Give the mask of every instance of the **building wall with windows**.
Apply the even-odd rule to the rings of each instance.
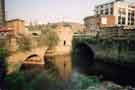
[[[96,6],[96,15],[101,16],[113,16],[115,17],[115,21],[114,25],[113,25],[111,26],[114,26],[115,25],[116,26],[127,26],[132,25],[130,26],[135,25],[135,5],[129,4],[128,2],[120,1],[115,1],[113,2],[107,3],[100,5]],[[114,20],[112,19],[110,18],[110,20]]]

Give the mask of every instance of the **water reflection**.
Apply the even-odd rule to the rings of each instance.
[[[72,72],[72,68],[71,57],[70,55],[60,55],[58,56],[48,57],[52,59],[51,62],[55,65],[61,79],[64,80],[69,80],[71,76]]]

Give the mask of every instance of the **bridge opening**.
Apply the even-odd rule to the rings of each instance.
[[[74,61],[74,65],[77,70],[82,71],[83,71],[83,72],[88,70],[94,63],[94,61],[95,55],[93,50],[92,47],[84,43],[77,43],[74,50],[74,56],[73,56],[75,60]]]
[[[42,60],[40,56],[36,54],[33,54],[29,56],[25,59],[20,68],[20,70],[24,72],[29,74],[30,77],[34,77],[32,76],[37,74],[36,73],[40,72],[38,73],[42,72],[40,71],[44,69],[44,65],[42,64]]]
[[[39,57],[37,54],[32,54],[34,55],[31,55],[24,60],[27,61],[41,61],[40,55]]]

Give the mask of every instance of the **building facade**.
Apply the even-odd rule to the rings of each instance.
[[[0,0],[0,26],[4,26],[5,24],[5,0]]]
[[[110,26],[131,26],[135,25],[135,5],[129,3],[124,1],[125,0],[116,0],[116,1],[108,3],[103,4],[96,6],[95,11],[96,11],[96,15],[99,16],[103,17],[103,19],[101,18],[102,19],[101,22],[102,20],[101,24],[108,24],[107,21],[115,22]],[[113,18],[110,18],[111,17]]]
[[[25,31],[24,32],[25,28],[25,24],[24,20],[17,19],[13,19],[13,20],[6,21],[8,22],[6,24],[7,28],[13,29],[15,33],[24,33]]]

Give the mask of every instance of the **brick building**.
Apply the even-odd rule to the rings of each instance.
[[[15,33],[24,33],[25,28],[25,24],[24,20],[16,19],[11,20],[7,21],[6,25],[8,28],[13,29]]]
[[[106,23],[104,23],[103,24],[108,24],[110,27],[110,25],[113,26],[130,26],[128,25],[132,26],[135,25],[135,5],[132,4],[124,1],[125,0],[117,0],[112,2],[99,5],[97,5],[95,9],[96,11],[96,15],[98,15],[105,18],[103,18],[104,20],[104,22],[106,21]],[[107,21],[111,21],[109,22],[107,23]],[[104,25],[106,26],[108,25]]]

